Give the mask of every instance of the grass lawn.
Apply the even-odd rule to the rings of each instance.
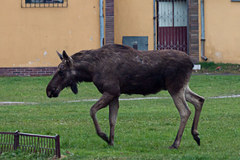
[[[191,89],[206,98],[199,124],[199,130],[201,141],[200,148],[193,139],[191,133],[191,126],[194,114],[194,107],[189,104],[192,113],[182,138],[182,142],[178,150],[169,150],[168,148],[174,141],[179,125],[180,120],[178,112],[171,99],[140,100],[138,101],[120,101],[120,106],[115,134],[115,147],[110,147],[96,135],[93,123],[89,115],[89,111],[94,102],[65,103],[66,101],[86,99],[99,98],[100,94],[91,83],[83,83],[79,85],[79,95],[72,94],[70,89],[65,89],[57,99],[48,99],[45,92],[46,87],[51,77],[0,77],[0,102],[7,101],[38,102],[34,105],[4,105],[0,106],[0,131],[14,131],[18,130],[22,132],[49,135],[59,134],[61,142],[61,152],[65,159],[170,159],[210,159],[240,159],[240,98],[209,99],[209,97],[240,94],[240,76],[196,75],[191,78],[190,85]],[[4,153],[0,155],[0,159],[40,159],[47,159],[47,157],[34,154],[26,154],[20,151],[12,153]],[[98,112],[98,119],[103,130],[109,135],[108,109],[104,109]],[[169,95],[165,90],[155,95],[149,95],[156,97],[169,97]],[[143,97],[138,95],[127,96],[122,94],[121,98],[138,97]]]
[[[221,63],[207,62],[200,62],[201,68],[201,70],[196,72],[201,73],[211,73],[216,74],[220,73],[225,74],[239,74],[240,72],[240,65],[238,64]]]

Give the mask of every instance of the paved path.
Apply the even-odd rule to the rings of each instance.
[[[141,98],[121,98],[118,100],[123,101],[134,101],[145,100],[162,99],[171,99],[171,97],[143,97]],[[0,102],[0,106],[3,105],[22,105],[20,104],[29,105],[35,105],[40,103],[34,102],[12,102],[8,101],[10,102]],[[240,95],[229,95],[227,96],[222,96],[210,97],[205,98],[207,99],[218,99],[235,98],[240,98]],[[80,100],[76,100],[63,102],[65,103],[69,103],[86,102],[95,102],[99,99],[84,99]]]

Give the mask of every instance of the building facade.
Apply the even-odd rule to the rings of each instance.
[[[240,26],[240,22],[237,17],[240,11],[240,2],[233,2],[230,0],[221,1],[213,0],[209,1],[197,0],[2,0],[0,12],[0,47],[1,51],[0,58],[0,75],[4,76],[23,75],[21,76],[48,75],[53,73],[60,62],[56,55],[56,50],[60,51],[66,50],[70,55],[81,50],[92,49],[98,48],[105,44],[115,43],[128,45],[139,50],[170,49],[174,49],[181,50],[189,54],[195,64],[203,59],[216,62],[231,63],[240,63],[240,59],[238,52],[238,43],[240,39],[240,32],[237,30]]]
[[[240,19],[238,15],[240,15],[240,0],[221,0],[223,1],[215,0],[205,0],[204,4],[205,22],[205,50],[204,48],[205,56],[209,59],[207,60],[219,63],[231,63],[240,64],[240,53],[239,49],[240,41]]]

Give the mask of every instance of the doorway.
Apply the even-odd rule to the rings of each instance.
[[[188,17],[187,12],[188,14],[187,4],[187,0],[158,0],[158,6],[157,4],[158,10],[158,45],[157,45],[159,50],[168,49],[170,49],[179,50],[187,53],[188,48],[187,31]]]

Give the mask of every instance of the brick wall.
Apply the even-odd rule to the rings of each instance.
[[[9,68],[7,67],[5,68],[0,68],[0,76],[48,76],[54,74],[57,68],[58,67],[16,67],[18,68],[13,67]]]
[[[199,22],[198,24],[199,20],[198,15],[199,15],[198,10],[198,0],[190,0],[188,1],[189,11],[189,18],[188,16],[189,22],[189,54],[194,63],[198,62],[199,60]]]
[[[106,23],[105,26],[105,44],[113,44],[114,42],[114,0],[106,0],[105,9],[105,15],[106,13],[105,18]]]

